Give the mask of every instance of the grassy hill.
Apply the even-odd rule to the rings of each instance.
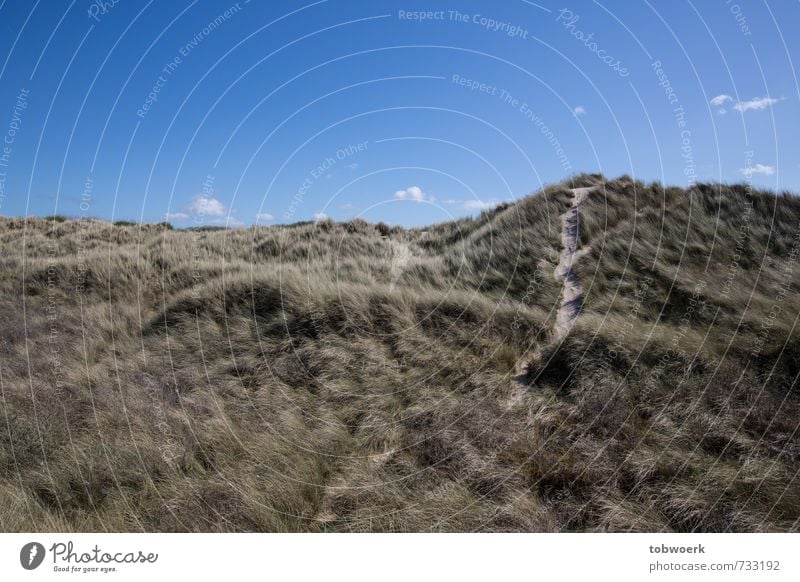
[[[355,220],[229,230],[172,230],[163,225],[1,218],[0,228],[0,531],[788,531],[800,528],[800,390],[800,343],[796,324],[800,308],[800,200],[739,185],[700,184],[688,190],[584,174],[473,218],[409,231]],[[553,277],[561,247],[561,215],[571,206],[571,187],[594,187],[580,209],[580,240],[587,252],[574,267],[584,290],[583,308],[564,341],[552,341],[562,284]],[[513,379],[520,362],[536,352],[523,378]]]

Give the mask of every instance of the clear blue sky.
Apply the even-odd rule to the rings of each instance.
[[[489,1],[184,1],[0,0],[0,215],[50,214],[156,221],[168,216],[175,225],[211,224],[271,224],[311,219],[320,212],[339,220],[354,216],[416,226],[473,213],[497,201],[516,199],[573,173],[598,171],[685,186],[694,180],[734,182],[748,178],[759,187],[796,191],[800,185],[800,92],[795,66],[800,64],[800,2],[579,1],[559,3],[518,0]],[[430,11],[422,21],[414,12]]]

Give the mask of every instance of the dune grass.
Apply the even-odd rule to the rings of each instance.
[[[0,530],[21,531],[795,531],[800,517],[800,409],[798,405],[797,258],[800,203],[791,196],[752,191],[744,185],[700,185],[688,190],[584,174],[474,218],[409,230],[357,220],[229,230],[174,230],[166,225],[0,218]],[[560,219],[576,186],[597,187],[581,208],[582,242],[592,249],[577,266],[585,291],[584,310],[564,342],[555,346],[548,339],[562,289],[553,276],[560,248]],[[520,398],[513,397],[511,377],[517,361],[537,345],[542,351]]]

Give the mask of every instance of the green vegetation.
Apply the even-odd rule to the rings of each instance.
[[[357,220],[242,229],[173,230],[158,224],[119,229],[105,222],[0,219],[0,500],[0,531],[794,531],[800,526],[800,421],[798,312],[800,201],[792,196],[753,192],[743,185],[699,185],[687,190],[583,174],[525,199],[469,218],[411,231]],[[553,276],[561,241],[561,215],[571,205],[570,187],[596,186],[580,210],[582,244],[592,247],[576,266],[586,295],[582,314],[560,346],[549,340],[562,289]],[[539,353],[520,393],[512,380],[516,363],[536,347]]]

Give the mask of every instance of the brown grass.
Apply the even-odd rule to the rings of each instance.
[[[793,197],[750,191],[744,186],[703,185],[688,191],[586,174],[479,217],[409,231],[360,221],[205,231],[170,230],[166,225],[115,225],[98,221],[0,219],[0,531],[788,531],[797,529],[800,515],[798,371],[796,230],[800,220],[800,203]],[[560,215],[570,204],[569,186],[598,185],[581,210],[582,235],[594,250],[577,266],[587,295],[584,312],[562,345],[546,344],[561,290],[553,275],[560,243]],[[510,407],[511,373],[518,359],[538,342],[545,356],[531,371],[526,393]],[[730,270],[745,206],[752,199],[749,228],[733,277]]]

